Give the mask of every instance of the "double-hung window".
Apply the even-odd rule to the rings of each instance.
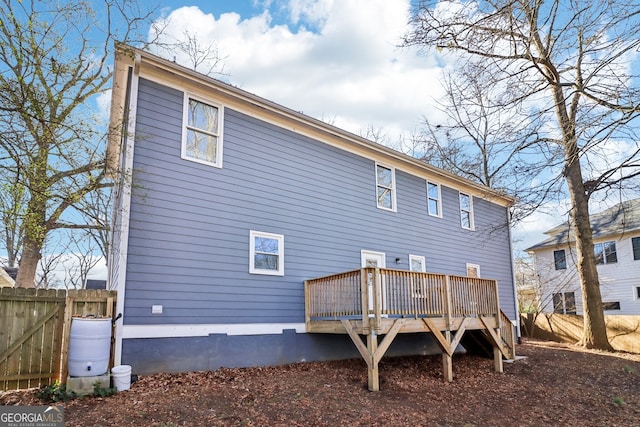
[[[250,267],[249,269],[251,274],[277,275],[284,276],[284,235],[268,233],[250,230]]]
[[[217,167],[222,167],[222,145],[221,124],[222,108],[211,103],[202,101],[186,94],[185,95],[183,118],[183,126],[182,147],[181,154],[182,158],[192,161]]]
[[[432,182],[427,181],[427,194],[428,214],[432,216],[442,217],[441,202],[441,194],[440,185]]]
[[[594,252],[596,260],[596,264],[602,264],[617,263],[617,256],[616,245],[614,241],[610,241],[608,242],[598,243],[594,244]]]
[[[552,294],[553,306],[554,313],[565,314],[576,314],[576,309],[575,292],[561,292]]]
[[[565,250],[557,250],[553,252],[554,258],[555,270],[561,270],[566,269],[566,255]]]
[[[384,166],[376,163],[376,181],[377,207],[383,209],[394,211],[396,211],[395,177],[395,171],[393,168]]]
[[[461,220],[461,224],[462,228],[470,230],[474,230],[474,222],[473,213],[472,198],[471,196],[463,193],[459,193],[460,210]]]
[[[633,257],[634,260],[640,260],[640,237],[633,237],[631,240],[632,243]]]

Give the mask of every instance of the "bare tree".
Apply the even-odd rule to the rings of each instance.
[[[416,150],[415,145],[413,155],[439,167],[499,191],[507,191],[519,201],[512,212],[512,221],[518,221],[540,205],[540,188],[532,183],[541,182],[546,193],[559,193],[561,188],[558,181],[549,182],[544,176],[546,169],[556,167],[561,161],[561,151],[549,143],[540,130],[544,123],[537,117],[531,117],[527,114],[528,106],[526,100],[518,90],[517,76],[505,75],[485,61],[477,61],[472,58],[458,61],[443,73],[444,96],[437,104],[444,118],[436,124],[426,116],[420,140],[421,149]]]
[[[405,39],[405,44],[436,48],[484,60],[506,75],[518,77],[518,90],[529,102],[529,116],[544,120],[547,139],[562,150],[563,162],[561,171],[571,202],[570,218],[576,241],[576,253],[584,306],[584,332],[583,345],[590,348],[611,349],[606,331],[594,253],[588,202],[593,193],[626,183],[637,186],[634,178],[640,173],[638,140],[636,132],[640,101],[640,92],[633,66],[640,43],[640,9],[636,1],[626,0],[614,2],[607,0],[580,2],[565,0],[492,0],[484,2],[442,1],[435,3],[421,2],[415,10],[412,29]],[[602,156],[608,144],[631,143],[630,149],[615,159]]]
[[[191,33],[188,29],[184,29],[181,37],[174,40],[166,40],[155,44],[158,54],[171,59],[175,62],[187,62],[187,64],[182,64],[202,74],[210,76],[215,75],[224,75],[224,68],[226,57],[221,55],[217,45],[214,41],[203,42],[202,38],[196,33]],[[169,23],[166,21],[156,21],[152,27],[152,31],[159,37]],[[167,34],[164,35],[163,39],[168,39]]]
[[[151,17],[152,10],[142,11],[135,0],[111,0],[97,1],[95,10],[89,2],[52,2],[0,0],[0,119],[0,167],[19,178],[17,186],[25,190],[25,203],[20,221],[22,249],[16,286],[33,288],[38,264],[42,257],[42,249],[48,234],[57,229],[91,229],[103,226],[95,223],[82,223],[78,221],[81,202],[87,195],[109,186],[104,174],[104,145],[100,139],[106,132],[106,126],[101,126],[91,107],[97,97],[109,89],[111,80],[110,64],[114,40],[135,44],[145,43],[146,35],[139,31]]]

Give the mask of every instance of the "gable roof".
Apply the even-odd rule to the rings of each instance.
[[[108,176],[116,176],[124,147],[122,123],[127,107],[131,74],[159,78],[165,81],[170,81],[183,90],[194,88],[212,93],[229,103],[234,108],[241,108],[262,119],[276,121],[282,126],[320,141],[380,161],[389,161],[406,172],[429,177],[443,184],[449,185],[504,206],[512,206],[516,199],[501,191],[495,190],[424,162],[410,156],[294,110],[290,109],[214,78],[200,73],[163,58],[124,44],[117,44],[116,49],[112,93],[110,125],[106,159]]]
[[[635,199],[623,202],[596,214],[590,215],[590,220],[594,239],[598,239],[610,236],[618,235],[634,231],[640,230],[640,198]],[[568,244],[575,241],[570,225],[569,221],[556,226],[544,233],[550,237],[526,249],[527,252],[534,252],[540,249]]]

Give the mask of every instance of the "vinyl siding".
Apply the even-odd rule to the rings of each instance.
[[[634,260],[631,239],[635,237],[640,237],[640,233],[633,233],[620,236],[616,236],[598,239],[593,242],[598,243],[616,241],[617,263],[601,264],[597,265],[601,292],[603,302],[620,302],[620,310],[613,310],[605,311],[605,314],[633,315],[640,315],[640,300],[636,298],[635,287],[640,285],[640,260]],[[540,278],[542,297],[544,302],[543,311],[548,312],[553,312],[553,304],[551,300],[551,294],[562,288],[561,292],[575,291],[577,309],[578,315],[583,313],[582,295],[576,266],[575,249],[565,246],[556,248],[547,248],[536,251],[535,256],[536,271]],[[567,269],[558,271],[554,269],[553,250],[564,249],[566,254],[567,264]]]
[[[376,208],[375,162],[227,108],[224,112],[224,138],[223,169],[180,159],[183,93],[140,78],[133,181],[124,320],[126,324],[304,322],[303,281],[360,267],[360,249],[386,252],[388,268],[408,268],[408,254],[425,255],[427,271],[464,275],[466,262],[480,264],[482,277],[499,280],[503,308],[513,319],[515,313],[506,209],[490,202],[474,198],[475,231],[463,230],[460,225],[458,190],[442,187],[443,218],[430,217],[427,212],[426,183],[424,179],[396,169],[397,213]],[[249,274],[249,230],[285,235],[285,275],[281,277]],[[163,304],[163,315],[151,315],[152,304]],[[398,256],[403,264],[394,264]]]

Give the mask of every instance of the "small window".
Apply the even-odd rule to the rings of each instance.
[[[603,302],[603,310],[620,310],[620,302],[618,301],[614,301],[616,302]]]
[[[557,250],[552,254],[554,254],[554,258],[555,270],[561,270],[566,269],[566,257],[565,250]]]
[[[594,252],[596,260],[596,264],[602,264],[617,263],[617,256],[616,245],[614,241],[607,242],[594,244]]]
[[[472,230],[474,229],[473,209],[472,204],[472,200],[471,196],[460,192],[459,196],[460,206],[461,224],[462,228]]]
[[[635,289],[635,297],[636,299],[640,299],[640,286],[636,286]]]
[[[442,217],[441,204],[441,192],[440,185],[427,181],[427,193],[428,213],[429,215],[438,217]]]
[[[183,118],[184,128],[183,126],[182,149],[181,156],[185,159],[196,162],[218,167],[222,167],[222,141],[220,127],[222,113],[221,108],[210,103],[203,102],[187,95],[185,95]]]
[[[409,263],[410,271],[419,272],[426,272],[425,257],[423,256],[413,255],[409,255]]]
[[[480,278],[480,266],[476,264],[472,264],[468,263],[466,265],[466,271],[467,277],[474,278]]]
[[[255,231],[250,231],[250,274],[256,274],[275,275],[284,276],[284,236],[276,234],[266,233]]]
[[[394,211],[396,210],[395,181],[395,169],[376,164],[376,180],[377,202],[377,207],[383,209]]]
[[[640,237],[635,237],[631,239],[632,243],[633,253],[634,260],[640,260]]]

